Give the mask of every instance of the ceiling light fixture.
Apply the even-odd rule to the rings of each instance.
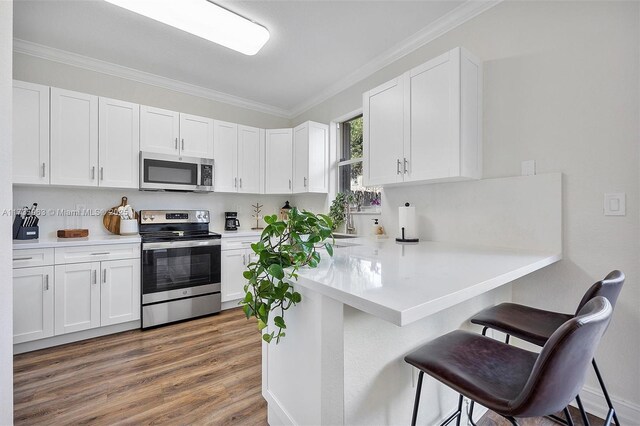
[[[255,55],[264,45],[270,37],[269,31],[264,27],[226,9],[206,0],[105,0],[110,3],[189,33],[237,51],[247,55]]]

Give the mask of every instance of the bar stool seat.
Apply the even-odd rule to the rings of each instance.
[[[512,303],[503,303],[484,310],[477,314],[470,320],[472,323],[491,328],[540,346],[544,346],[549,337],[563,324],[575,315],[548,311]]]
[[[423,371],[428,371],[431,376],[463,395],[495,411],[510,414],[510,405],[520,394],[530,376],[538,355],[534,353],[473,333],[460,330],[456,330],[427,343],[405,357],[406,362]]]

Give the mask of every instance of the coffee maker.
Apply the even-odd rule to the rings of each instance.
[[[240,224],[239,220],[237,218],[237,212],[225,212],[225,231],[237,231]]]

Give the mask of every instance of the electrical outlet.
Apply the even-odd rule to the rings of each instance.
[[[536,169],[535,160],[528,160],[526,161],[522,161],[521,166],[522,177],[523,176],[531,176],[536,174]]]

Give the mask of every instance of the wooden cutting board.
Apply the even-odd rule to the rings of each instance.
[[[111,208],[107,211],[103,217],[103,223],[106,229],[111,233],[119,235],[120,233],[120,221],[121,219],[118,213],[118,208],[122,206],[123,207],[128,204],[127,197],[122,197],[120,204]],[[139,215],[134,209],[134,218],[138,219]]]

